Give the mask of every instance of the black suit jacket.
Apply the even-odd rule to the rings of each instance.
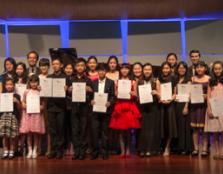
[[[104,93],[108,93],[108,100],[111,104],[111,106],[107,109],[107,113],[111,113],[112,111],[113,106],[115,101],[115,86],[114,81],[107,78],[105,78],[105,82]],[[92,82],[93,92],[98,92],[99,80],[96,80]]]
[[[41,73],[40,68],[36,66],[35,68],[34,66],[34,70],[33,74],[38,75]],[[28,67],[27,70],[28,75],[32,74],[32,72],[31,67]]]

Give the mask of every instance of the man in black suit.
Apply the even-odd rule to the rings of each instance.
[[[40,74],[40,70],[37,66],[37,63],[39,59],[39,54],[35,51],[30,51],[27,55],[27,59],[28,65],[27,72],[29,76],[33,74],[39,75]]]
[[[93,112],[91,119],[92,139],[92,155],[91,159],[93,160],[99,157],[99,144],[101,144],[101,148],[102,156],[103,160],[108,159],[108,133],[110,117],[112,111],[112,107],[115,101],[115,88],[114,81],[110,80],[111,79],[106,78],[106,65],[104,64],[99,64],[97,68],[99,79],[93,82],[92,86],[93,88],[93,92],[103,93],[107,93],[108,95],[108,100],[106,104],[107,110],[105,113],[101,112]],[[94,105],[96,101],[93,99],[91,102],[92,105]]]

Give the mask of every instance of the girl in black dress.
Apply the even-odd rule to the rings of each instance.
[[[157,90],[157,79],[153,77],[153,71],[152,66],[150,63],[146,63],[143,67],[143,75],[141,79],[137,82],[137,92],[140,85],[149,84],[151,84],[153,98],[153,102],[151,103],[139,104],[139,108],[142,115],[141,129],[139,137],[139,145],[140,155],[141,157],[146,156],[150,156],[153,152],[157,153],[160,149],[160,115],[158,102],[159,94]]]
[[[161,100],[161,98],[160,96],[160,101],[161,121],[161,138],[163,139],[165,148],[163,155],[164,156],[169,156],[170,154],[170,144],[172,140],[172,139],[177,138],[177,126],[176,122],[175,105],[174,101],[176,97],[176,84],[175,79],[171,74],[171,67],[169,63],[168,62],[164,62],[161,66],[161,73],[157,83],[159,92],[161,96],[161,84],[169,83],[169,81],[172,85],[172,98],[169,100]]]
[[[177,123],[178,133],[177,150],[182,154],[188,154],[191,152],[192,148],[192,142],[190,122],[190,118],[188,110],[189,104],[188,102],[179,102],[177,99],[176,102],[176,111]],[[189,77],[187,77],[188,66],[187,65],[185,62],[179,62],[179,63],[176,68],[177,82],[177,84],[187,84],[191,83],[191,81]]]

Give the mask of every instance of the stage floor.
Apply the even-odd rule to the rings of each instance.
[[[100,159],[94,160],[87,159],[83,161],[72,161],[70,156],[68,156],[61,160],[49,160],[45,157],[40,157],[37,159],[26,159],[22,157],[11,160],[0,160],[0,174],[12,174],[16,173],[29,174],[91,174],[97,173],[98,174],[160,174],[166,173],[169,174],[199,174],[197,173],[206,174],[219,174],[223,173],[223,160],[214,161],[211,157],[205,159],[187,156],[175,156],[165,157],[159,156],[147,158],[141,158],[134,156],[130,159],[119,159],[119,156],[111,156],[108,160],[104,160]]]

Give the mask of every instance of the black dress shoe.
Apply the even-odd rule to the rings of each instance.
[[[79,158],[79,160],[84,160],[85,159],[85,155],[80,155]]]
[[[60,152],[58,152],[56,156],[57,159],[62,159],[63,158],[63,154]]]
[[[79,154],[74,154],[72,158],[72,160],[76,160],[79,159]]]
[[[93,154],[95,155],[92,155],[90,159],[93,160],[97,159],[98,158],[98,154]]]
[[[103,160],[107,160],[109,157],[109,155],[107,154],[103,154],[102,157]]]
[[[48,159],[52,159],[57,157],[57,154],[55,153],[49,153],[51,154],[47,155]]]

